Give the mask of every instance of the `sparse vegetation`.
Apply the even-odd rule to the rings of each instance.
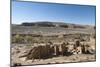
[[[13,29],[12,36],[12,45],[15,45],[12,48],[12,63],[19,63],[22,65],[24,65],[28,63],[33,64],[43,64],[60,63],[69,62],[86,61],[91,61],[95,60],[95,38],[96,38],[95,34],[91,34],[91,33],[95,33],[95,31],[92,27],[91,29],[86,27],[86,28],[83,29],[84,25],[83,27],[80,26],[73,28],[73,25],[71,28],[70,25],[65,25],[61,24],[57,26],[55,25],[57,24],[52,24],[46,23],[48,24],[42,24],[42,26],[41,27],[41,23],[38,23],[39,26],[35,26],[34,23],[31,27],[31,24],[24,23],[21,25],[15,26],[11,29]],[[42,62],[39,60],[43,60]],[[54,25],[56,26],[51,26]],[[60,60],[55,60],[58,59]],[[56,62],[53,62],[54,61]]]

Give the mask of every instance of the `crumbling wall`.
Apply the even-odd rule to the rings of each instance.
[[[88,45],[81,44],[80,41],[76,41],[76,42],[73,43],[75,44],[66,43],[64,42],[60,44],[55,44],[51,43],[41,44],[41,43],[36,46],[35,46],[31,49],[30,50],[26,55],[20,56],[21,57],[27,57],[27,59],[34,59],[32,60],[37,59],[45,59],[50,57],[62,55],[62,56],[66,55],[64,56],[69,56],[73,54],[94,54],[95,52],[95,50],[94,50]]]

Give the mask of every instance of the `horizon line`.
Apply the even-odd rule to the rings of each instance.
[[[87,24],[75,23],[70,23],[69,21],[69,23],[62,21],[57,22],[59,21],[34,21],[32,22],[31,20],[30,22],[26,22],[18,23],[12,23],[10,24],[15,24],[19,25],[23,23],[34,23],[43,22],[47,23],[45,22],[56,23],[61,23],[70,24],[83,25],[87,25],[96,26],[96,22],[95,24]]]

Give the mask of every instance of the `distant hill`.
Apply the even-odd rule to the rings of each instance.
[[[40,34],[38,33],[47,34],[57,34],[64,33],[68,34],[77,33],[86,33],[90,34],[91,33],[95,33],[95,27],[94,26],[86,25],[73,24],[60,22],[51,22],[43,21],[41,22],[24,22],[21,24],[12,24],[12,28],[11,28],[12,30],[12,34]]]
[[[40,22],[24,22],[20,25],[23,26],[32,26],[45,27],[56,27],[69,28],[90,28],[94,26],[85,25],[73,24],[61,22],[52,22],[46,21],[42,21]]]

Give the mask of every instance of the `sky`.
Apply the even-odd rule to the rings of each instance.
[[[24,22],[31,22],[44,21],[59,22],[69,23],[76,24],[91,25],[95,25],[95,11],[96,7],[94,6],[89,6],[83,5],[85,6],[79,5],[66,4],[62,4],[46,3],[30,2],[24,2],[16,1],[12,1],[12,24],[20,24]]]

